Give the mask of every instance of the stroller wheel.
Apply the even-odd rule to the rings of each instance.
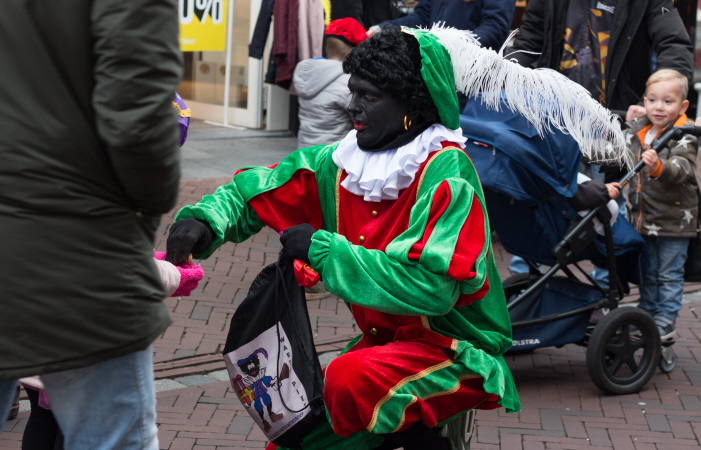
[[[664,373],[669,373],[673,371],[676,366],[677,362],[677,357],[673,350],[672,346],[666,346],[661,348],[661,355],[659,365],[660,370]]]
[[[587,356],[587,366],[591,379],[597,387],[607,394],[620,395],[638,392],[651,378],[660,359],[661,346],[659,334],[653,319],[647,312],[635,307],[620,307],[611,311],[597,324],[588,343]]]

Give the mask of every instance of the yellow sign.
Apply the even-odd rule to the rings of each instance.
[[[226,19],[228,0],[179,0],[180,44],[181,51],[224,51],[226,46]]]

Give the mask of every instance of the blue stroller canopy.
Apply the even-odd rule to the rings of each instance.
[[[480,98],[470,98],[460,118],[463,133],[468,139],[465,150],[474,164],[484,189],[490,223],[508,252],[532,261],[552,266],[555,262],[551,251],[564,236],[571,220],[579,216],[566,199],[576,194],[581,155],[577,142],[570,136],[555,128],[541,137],[525,118],[518,113],[510,111],[502,100],[501,111],[494,111],[483,105]],[[635,255],[626,255],[635,259],[644,247],[644,240],[623,217],[619,217],[613,228],[614,243],[617,256],[635,249]],[[591,259],[603,263],[604,246],[595,241],[596,251],[584,252],[577,259]],[[628,279],[633,282],[638,282],[638,277],[631,273]]]
[[[541,137],[533,126],[519,113],[510,111],[505,101],[501,101],[501,112],[486,108],[479,97],[470,98],[460,118],[460,124],[464,135],[469,139],[495,147],[522,166],[528,172],[535,175],[561,195],[572,198],[577,188],[577,177],[581,156],[577,142],[569,135],[555,129]],[[541,198],[542,190],[528,192],[531,183],[521,184],[522,178],[518,176],[519,166],[510,166],[514,176],[497,180],[481,174],[483,185],[487,186],[497,182],[499,186],[516,193],[521,192],[527,197]],[[472,157],[478,150],[468,142],[467,152]]]

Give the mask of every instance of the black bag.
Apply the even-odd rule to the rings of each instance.
[[[327,420],[323,400],[323,379],[320,365],[315,349],[303,288],[298,285],[294,276],[292,260],[280,255],[280,260],[264,268],[253,282],[246,298],[238,308],[231,320],[229,331],[223,353],[231,383],[241,402],[254,420],[272,442],[282,447],[299,448],[302,440],[311,430]]]
[[[690,239],[687,255],[687,258],[684,269],[684,280],[688,282],[701,282],[701,232],[697,232],[696,237]],[[698,202],[697,214],[701,214],[701,193],[697,187],[696,191]],[[699,221],[701,222],[701,217],[699,217]]]

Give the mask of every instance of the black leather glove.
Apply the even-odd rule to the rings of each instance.
[[[280,240],[283,246],[283,253],[288,257],[292,259],[298,259],[309,264],[310,262],[308,254],[312,239],[312,235],[317,231],[313,227],[308,224],[303,224],[285,229],[281,235]]]
[[[201,253],[209,247],[214,239],[214,232],[211,227],[207,222],[191,218],[176,222],[171,226],[166,245],[166,261],[174,264],[178,264],[187,260],[189,254],[194,253]]]

